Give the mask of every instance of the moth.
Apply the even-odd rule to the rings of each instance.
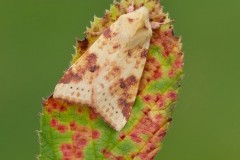
[[[152,29],[149,20],[149,13],[147,8],[142,7],[130,13],[121,15],[111,26],[104,30],[104,31],[91,47],[67,70],[56,86],[53,94],[53,98],[62,100],[77,104],[86,104],[91,107],[113,128],[119,132],[125,125],[131,113],[132,107],[136,98],[138,88],[145,64],[152,34]]]

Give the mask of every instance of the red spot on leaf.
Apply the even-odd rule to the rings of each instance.
[[[91,121],[92,120],[97,119],[97,115],[98,116],[94,111],[93,109],[89,108],[90,114],[89,112],[90,116]]]
[[[141,142],[141,138],[136,135],[138,134],[132,133],[130,136],[132,140],[136,142],[136,143],[140,143]]]
[[[173,78],[175,76],[175,72],[172,68],[168,73],[169,78]]]
[[[77,149],[75,155],[76,158],[83,158],[83,153],[81,149]]]
[[[174,68],[179,69],[181,69],[183,66],[183,59],[182,58],[178,58],[174,63]]]
[[[96,130],[94,130],[93,129],[92,134],[93,139],[98,139],[100,137],[100,133]]]
[[[119,136],[122,141],[126,136],[127,135],[123,134]]]
[[[143,111],[144,114],[147,115],[149,114],[150,110],[150,108],[145,108]]]
[[[177,93],[174,91],[170,91],[169,93],[168,91],[167,97],[172,100],[175,101],[177,98]]]
[[[53,103],[52,105],[52,109],[57,109],[57,103]]]
[[[77,113],[82,113],[83,111],[82,107],[79,107],[77,111],[79,112]]]
[[[53,97],[51,96],[46,103],[46,106],[45,106],[48,113],[51,113],[55,111],[62,112],[67,110],[67,109],[64,104],[64,102],[53,99]]]
[[[85,146],[87,143],[87,139],[83,138],[82,138],[78,139],[77,143],[78,141],[78,146]]]
[[[162,122],[163,117],[159,114],[158,114],[154,116],[154,120],[152,120],[156,123],[158,123]]]
[[[59,108],[60,113],[61,112],[62,112],[66,111],[66,107],[62,106]]]
[[[64,125],[61,124],[57,126],[57,130],[61,133],[65,133],[67,131],[67,127]]]
[[[155,80],[161,78],[162,76],[162,74],[160,70],[156,70],[155,72],[154,70],[154,76],[153,76]]]
[[[157,136],[162,139],[166,134],[165,130],[164,132],[160,132]]]
[[[166,101],[166,97],[163,95],[159,95],[158,94],[156,103],[157,107],[161,108],[165,107]]]
[[[71,129],[76,130],[73,132],[72,139],[73,143],[71,145],[73,148],[74,157],[70,159],[84,159],[83,149],[84,151],[84,149],[87,145],[90,140],[91,140],[92,134],[91,130],[86,127],[82,126],[78,126],[76,122],[74,121],[73,121],[69,124]],[[65,157],[66,159],[66,156]]]
[[[87,139],[89,136],[90,135],[85,135],[85,134],[78,131],[79,132],[76,132],[73,136],[73,141],[75,148],[81,149],[82,148],[86,145],[87,145],[87,141],[88,143]]]
[[[131,157],[133,160],[136,155],[134,152],[131,156]]]
[[[148,58],[148,63],[149,61],[152,65],[155,61],[155,59],[154,58]]]
[[[102,149],[102,152],[105,158],[111,158],[112,156],[111,152],[107,151],[106,149]]]
[[[144,95],[144,99],[147,103],[148,102],[151,100],[151,96],[150,95],[146,95],[145,97]]]
[[[155,98],[154,102],[155,100],[155,103],[159,101],[160,99],[160,95],[156,95]]]
[[[52,113],[53,109],[51,108],[47,108],[47,111],[48,113]]]
[[[63,159],[65,160],[74,158],[74,149],[72,145],[70,144],[62,144],[60,148],[63,155]]]
[[[150,151],[155,149],[157,147],[152,143],[150,142],[147,147],[148,147],[149,152]]]
[[[50,126],[52,127],[56,127],[58,125],[58,121],[56,119],[52,119],[50,122]]]
[[[70,128],[72,131],[76,131],[77,129],[77,125],[75,121],[71,121],[73,122],[70,122]]]
[[[125,160],[125,158],[121,156],[119,156],[115,158],[117,159],[115,160]]]
[[[158,124],[153,122],[153,120],[148,117],[145,117],[140,121],[141,125],[140,123],[141,126],[139,128],[144,131],[145,130],[149,132],[154,133],[159,129],[159,125]]]
[[[147,160],[148,158],[147,159],[147,154],[145,153],[143,153],[139,155],[142,160]]]

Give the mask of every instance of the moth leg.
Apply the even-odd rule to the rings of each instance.
[[[166,24],[173,22],[175,21],[171,20],[168,19],[163,22],[156,22],[154,21],[150,22],[152,29],[158,29],[161,25]]]

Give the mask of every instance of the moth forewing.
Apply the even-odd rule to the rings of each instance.
[[[56,86],[53,96],[54,98],[59,99],[73,103],[87,104],[95,110],[108,123],[117,131],[121,130],[125,125],[129,117],[137,94],[138,88],[143,71],[149,47],[150,40],[152,33],[151,26],[148,17],[148,11],[144,6],[136,11],[120,16],[117,21],[113,23],[110,27],[106,29],[103,33],[87,51],[69,68]]]

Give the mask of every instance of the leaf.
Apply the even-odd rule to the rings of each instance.
[[[161,143],[171,122],[171,112],[176,101],[183,72],[183,54],[181,50],[181,45],[180,38],[174,36],[173,27],[166,14],[162,12],[162,7],[157,0],[135,0],[134,2],[136,9],[143,5],[149,9],[150,13],[150,19],[154,21],[163,23],[159,29],[153,30],[153,35],[151,41],[150,52],[148,55],[146,64],[139,88],[137,97],[129,120],[123,130],[118,132],[109,127],[92,109],[85,105],[75,105],[69,104],[63,101],[56,101],[51,97],[43,101],[43,111],[41,115],[41,130],[39,131],[40,143],[40,152],[39,159],[44,160],[60,160],[85,159],[93,160],[110,159],[114,160],[127,159],[147,159],[145,160],[153,159],[161,147]],[[131,4],[131,0],[123,0],[120,2],[114,2],[110,9],[103,18],[99,18],[95,17],[90,27],[86,32],[86,39],[82,41],[78,41],[76,47],[76,53],[73,58],[72,63],[76,61],[91,45],[98,38],[99,34],[112,23],[122,14],[126,13],[128,8]]]

